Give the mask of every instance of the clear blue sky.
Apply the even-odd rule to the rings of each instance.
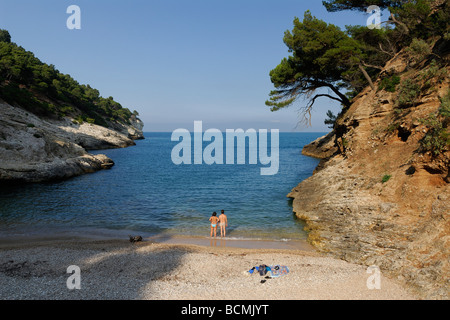
[[[338,112],[339,107],[336,102],[325,99],[317,102],[311,127],[296,127],[298,120],[298,110],[295,106],[273,113],[264,104],[273,88],[268,74],[288,53],[282,39],[285,31],[292,29],[294,17],[302,18],[305,11],[309,9],[316,17],[339,26],[365,24],[369,15],[356,12],[327,13],[320,0],[129,0],[0,0],[0,28],[9,30],[13,41],[35,54],[42,61],[56,66],[59,71],[69,74],[79,82],[97,88],[104,97],[113,96],[115,100],[131,110],[137,110],[146,125],[145,131],[172,131],[178,128],[193,130],[193,120],[202,120],[204,128],[233,129],[279,129],[283,131],[329,131],[323,123],[327,109]],[[81,30],[70,30],[66,27],[67,7],[74,4],[81,8]]]

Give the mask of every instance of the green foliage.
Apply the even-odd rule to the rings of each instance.
[[[407,79],[400,83],[398,90],[399,92],[396,102],[396,108],[404,108],[408,107],[415,106],[419,100],[419,97],[424,94],[430,90],[434,90],[446,79],[448,74],[445,66],[443,67],[438,63],[434,59],[427,67],[423,69],[413,78]]]
[[[369,84],[373,87],[372,79],[376,78],[388,60],[395,56],[399,51],[407,47],[409,52],[415,63],[424,61],[424,59],[436,54],[431,46],[441,39],[440,47],[444,48],[449,38],[450,1],[441,2],[433,0],[324,0],[323,4],[328,11],[333,12],[344,10],[353,10],[366,11],[368,7],[375,5],[390,12],[389,20],[383,22],[381,29],[370,29],[365,26],[346,26],[346,31],[342,31],[336,26],[315,18],[307,11],[302,22],[296,17],[292,31],[286,31],[284,41],[292,55],[284,58],[278,66],[269,73],[275,88],[270,94],[270,100],[265,103],[274,111],[290,106],[301,96],[307,97],[308,103],[303,109],[303,114],[310,114],[316,99],[323,97],[338,101],[346,108],[350,106],[351,100]],[[401,84],[398,75],[380,81],[379,89],[394,92],[400,87],[399,100],[396,107],[406,107],[415,104],[421,93],[421,86],[425,89],[433,87],[431,77],[419,85],[419,81],[408,80]],[[329,94],[315,94],[318,88],[332,89]],[[433,68],[429,72],[436,72]]]
[[[351,85],[346,80],[356,72],[360,73],[357,66],[362,55],[360,43],[350,37],[346,33],[336,26],[325,22],[314,17],[307,11],[302,22],[295,17],[293,31],[285,31],[284,42],[292,55],[283,59],[279,65],[270,72],[271,80],[276,89],[270,93],[270,100],[265,103],[274,111],[289,106],[301,95],[312,97],[303,111],[310,112],[313,105],[317,98],[326,97],[336,100],[348,107],[351,103],[346,96],[338,90],[343,89],[350,89]],[[334,95],[324,94],[314,94],[318,88],[330,88]]]
[[[437,82],[441,83],[446,79],[448,75],[447,68],[445,67],[440,68],[442,67],[435,61],[437,60],[432,60],[428,68],[426,68],[420,72],[419,77],[421,80],[426,81],[433,80],[431,79],[436,78]]]
[[[43,63],[31,53],[13,43],[1,40],[8,39],[9,33],[4,30],[0,30],[0,97],[9,103],[18,105],[40,116],[57,117],[70,115],[75,117],[81,111],[81,120],[104,126],[108,126],[107,120],[117,122],[128,123],[132,114],[130,110],[122,106],[111,98],[106,99],[100,96],[99,91],[87,85],[81,85],[70,76],[60,73],[54,66]]]
[[[398,88],[399,93],[396,102],[396,108],[405,108],[414,106],[418,103],[420,95],[423,95],[431,90],[436,90],[439,84],[443,83],[447,78],[448,73],[446,67],[441,67],[441,65],[434,60],[427,66],[423,69],[413,78],[407,79],[401,82]]]
[[[442,36],[448,31],[448,22],[450,19],[450,3],[447,1],[438,7],[437,5],[437,1],[433,0],[409,0],[402,6],[392,11],[398,18],[403,23],[408,27],[408,36],[412,39],[417,38],[426,40],[433,37]]]
[[[387,182],[391,179],[392,175],[389,175],[387,174],[383,176],[382,179],[382,183],[386,183]]]
[[[442,67],[434,59],[428,67],[420,71],[417,78],[422,83],[421,90],[423,92],[430,90],[436,90],[439,84],[441,84],[448,78],[448,74],[446,66]]]
[[[399,84],[401,79],[400,78],[398,75],[393,75],[390,77],[384,78],[380,81],[378,90],[384,90],[388,92],[395,92],[396,90],[397,85]]]
[[[388,134],[392,133],[400,127],[400,123],[398,122],[392,122],[394,123],[390,123],[387,128],[386,131]]]
[[[449,90],[446,96],[444,96],[441,100],[441,105],[439,109],[438,114],[446,120],[449,120],[450,116],[450,90]]]
[[[388,9],[392,15],[385,25],[390,26],[395,26],[390,35],[391,40],[395,43],[398,49],[409,45],[412,39],[416,38],[421,39],[428,39],[437,36],[444,36],[448,31],[448,22],[450,19],[450,5],[449,1],[445,1],[440,5],[438,1],[432,0],[326,0],[322,2],[329,12],[335,12],[345,10],[353,10],[366,11],[369,6],[376,5],[383,9]]]
[[[343,136],[342,140],[342,144],[344,148],[347,148],[349,144],[349,141],[345,138]]]
[[[411,79],[406,79],[400,84],[398,97],[396,103],[398,108],[399,107],[408,107],[413,106],[416,104],[421,92],[421,88],[419,84],[415,81]]]
[[[409,54],[410,58],[414,64],[420,63],[421,62],[432,53],[432,49],[430,45],[426,40],[414,38],[411,43],[410,45],[406,50]]]
[[[428,131],[424,138],[421,141],[421,146],[423,151],[432,153],[432,155],[437,156],[441,154],[444,150],[448,150],[450,143],[450,134],[448,128],[450,117],[450,89],[448,93],[444,98],[441,99],[441,105],[437,113],[438,114],[431,114],[425,119],[419,119],[428,129]]]
[[[80,116],[77,116],[75,120],[76,120],[79,125],[80,123],[80,125],[84,123],[84,119],[83,116],[79,115]]]
[[[38,115],[46,116],[50,116],[55,115],[49,103],[42,101],[38,100],[30,91],[22,88],[15,84],[10,83],[0,87],[0,97],[6,101],[10,103],[16,103],[24,107],[25,109]]]
[[[327,117],[324,122],[324,124],[328,125],[328,128],[333,129],[336,121],[337,120],[337,116],[333,114],[334,113],[330,110],[328,110],[326,115]]]
[[[368,7],[372,5],[376,5],[383,9],[400,5],[400,1],[390,0],[327,0],[322,2],[327,10],[331,12],[335,12],[345,10],[355,10],[366,11]]]
[[[8,31],[3,29],[0,29],[0,42],[4,42],[9,43],[11,42],[11,37]]]
[[[392,54],[395,54],[396,49],[391,42],[393,31],[391,28],[370,29],[366,26],[352,26],[346,25],[346,31],[348,35],[360,43],[365,54],[365,58],[364,62],[380,67],[383,67],[386,62],[391,58]],[[384,50],[379,49],[384,47]]]
[[[429,129],[428,133],[425,136],[421,141],[421,146],[424,152],[428,151],[431,152],[434,156],[438,156],[445,149],[450,145],[450,135],[447,130],[443,126],[443,124],[435,114],[431,114],[427,119],[423,120],[423,122]]]

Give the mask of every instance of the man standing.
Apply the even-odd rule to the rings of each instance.
[[[221,233],[221,237],[225,237],[226,235],[226,228],[228,225],[227,217],[224,213],[224,210],[221,210],[221,215],[219,216],[220,228]]]

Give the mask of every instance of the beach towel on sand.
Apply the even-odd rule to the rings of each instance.
[[[269,266],[270,268],[270,275],[272,278],[279,277],[285,275],[287,275],[289,272],[289,268],[286,266],[276,265],[274,266]]]
[[[287,266],[277,265],[268,266],[264,265],[254,267],[248,271],[251,275],[255,272],[259,273],[262,276],[267,275],[272,278],[280,277],[281,276],[286,275],[289,273],[289,269]]]

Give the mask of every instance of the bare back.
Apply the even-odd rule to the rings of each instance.
[[[227,225],[227,216],[225,214],[221,214],[219,217],[219,221],[221,225]]]
[[[213,217],[210,217],[209,221],[213,224],[217,224],[218,220],[219,221],[221,220],[217,217],[215,216],[211,216]]]

